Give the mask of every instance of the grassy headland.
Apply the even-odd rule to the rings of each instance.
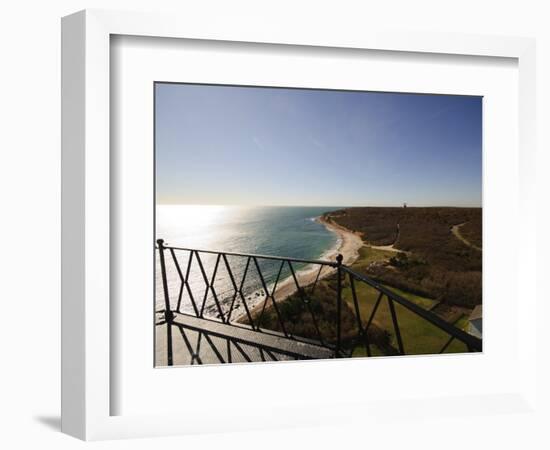
[[[482,247],[481,208],[458,208],[444,207],[422,208],[366,208],[351,208],[326,214],[326,219],[359,233],[366,243],[375,246],[392,245],[395,250],[402,251],[383,264],[371,264],[363,270],[373,278],[388,285],[442,302],[446,304],[471,308],[481,303],[482,285],[482,252],[474,247]],[[451,232],[451,227],[461,224],[460,234],[474,246],[468,246]]]

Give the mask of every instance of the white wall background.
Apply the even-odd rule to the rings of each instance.
[[[218,1],[69,0],[45,1],[22,0],[3,3],[0,9],[0,193],[1,197],[0,244],[0,343],[2,361],[0,375],[0,448],[78,448],[87,445],[59,433],[60,283],[59,257],[60,149],[60,17],[83,8],[150,10],[178,10],[206,21],[211,14],[221,15],[234,22],[266,16],[283,27],[290,22],[307,27],[308,22],[326,23],[327,27],[354,27],[360,30],[372,24],[387,23],[388,27],[413,30],[466,32],[537,37],[538,55],[539,204],[541,211],[539,223],[539,274],[542,281],[548,276],[543,263],[548,250],[548,201],[542,190],[550,192],[546,171],[549,166],[550,86],[550,13],[545,8],[545,1],[464,0],[453,3],[433,0],[370,1]],[[473,441],[477,448],[548,448],[550,439],[545,432],[549,420],[510,415],[449,419],[427,423],[407,419],[396,429],[395,425],[370,430],[367,422],[362,429],[335,428],[286,430],[280,432],[200,436],[151,440],[90,443],[97,448],[146,448],[170,444],[192,448],[270,448],[291,447],[341,448],[347,446],[390,448],[463,448]],[[547,345],[541,345],[541,395],[550,406],[547,384],[549,379]],[[549,309],[542,304],[540,314],[542,326]],[[540,335],[547,343],[549,334],[541,327]]]

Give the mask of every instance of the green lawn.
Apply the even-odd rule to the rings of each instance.
[[[386,260],[395,255],[395,252],[388,251],[376,249],[367,246],[363,246],[359,251],[359,258],[352,266],[353,269],[359,272],[364,272],[368,265],[373,262],[378,261]]]
[[[436,300],[424,297],[401,290],[391,286],[385,286],[385,287],[424,309],[430,310],[436,306],[439,302]]]
[[[404,348],[406,354],[429,354],[438,353],[449,339],[449,335],[399,304],[394,303]],[[361,319],[362,323],[366,324],[374,308],[379,292],[367,284],[356,281],[355,285]],[[390,332],[392,336],[391,343],[396,349],[398,346],[387,298],[384,296],[374,317],[373,321],[377,326]],[[368,265],[374,261],[386,259],[393,253],[385,251],[364,247],[360,251],[360,259],[353,265],[353,269],[362,273]],[[429,310],[437,304],[435,300],[408,293],[392,287],[387,288],[425,309]],[[459,341],[454,340],[444,353],[453,353],[467,351],[466,346]],[[343,298],[354,311],[352,291],[347,281],[343,290]],[[353,351],[353,356],[366,356],[365,348],[358,348]],[[459,319],[457,326],[462,329],[467,323],[467,317]],[[381,351],[373,346],[371,350],[373,355],[382,355]]]
[[[469,324],[468,315],[463,314],[454,324],[455,326],[456,327],[462,330],[467,331],[468,326]]]

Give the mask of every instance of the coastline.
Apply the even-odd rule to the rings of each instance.
[[[327,229],[337,235],[337,242],[333,247],[323,254],[320,259],[328,261],[335,261],[338,254],[342,254],[343,258],[343,264],[350,265],[359,258],[359,249],[365,244],[358,233],[355,233],[327,219],[323,215],[314,219],[319,223],[323,224]],[[296,285],[291,276],[279,283],[275,291],[274,296],[277,302],[283,301],[297,291]],[[298,282],[301,287],[305,287],[315,282],[319,272],[319,267],[315,265],[312,267],[307,267],[296,272],[296,277]],[[324,266],[319,276],[319,280],[324,278],[335,272],[335,269],[329,266]],[[262,307],[264,302],[262,300],[249,308],[252,315],[257,312]],[[243,310],[236,321],[240,321],[247,317]]]
[[[343,264],[350,265],[354,263],[359,257],[359,249],[365,244],[360,234],[352,231],[336,223],[329,219],[327,220],[323,215],[315,219],[322,224],[330,231],[334,233],[338,236],[338,245],[327,252],[326,257],[330,260],[335,260],[338,254],[342,254],[343,258]]]

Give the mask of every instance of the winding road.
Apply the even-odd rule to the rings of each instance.
[[[455,237],[459,239],[461,241],[466,245],[470,247],[479,251],[483,250],[479,247],[473,244],[462,236],[460,233],[460,227],[461,227],[467,223],[468,222],[464,222],[464,223],[459,224],[451,227],[451,231]]]

